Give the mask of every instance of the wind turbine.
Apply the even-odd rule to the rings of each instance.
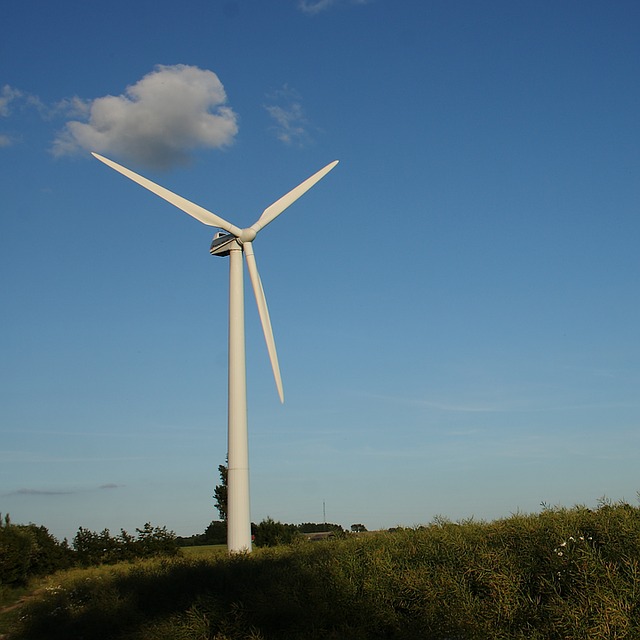
[[[210,254],[230,258],[229,295],[228,399],[228,469],[227,488],[228,492],[227,537],[229,553],[251,552],[251,528],[249,486],[248,442],[243,271],[242,254],[245,256],[280,401],[284,403],[284,395],[274,338],[264,291],[257,267],[252,243],[258,233],[337,165],[338,161],[330,163],[265,209],[256,222],[249,227],[242,229],[205,209],[160,186],[128,169],[96,153],[91,153],[94,157],[208,226],[218,227],[227,233],[215,233]]]

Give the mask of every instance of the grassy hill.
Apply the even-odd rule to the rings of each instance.
[[[471,521],[456,524],[442,520],[421,528],[318,542],[304,542],[229,558],[222,553],[142,562],[61,573],[40,584],[38,594],[20,609],[20,618],[7,638],[14,640],[99,638],[103,640],[261,639],[357,639],[361,638],[457,640],[478,639],[583,639],[640,638],[640,509],[626,504],[602,504],[597,508],[550,509],[534,515],[517,515],[490,523]]]

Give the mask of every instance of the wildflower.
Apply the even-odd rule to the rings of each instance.
[[[560,551],[556,554],[559,556],[563,556],[563,553],[564,552]]]

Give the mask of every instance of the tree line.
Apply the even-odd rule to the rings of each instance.
[[[268,517],[259,523],[251,523],[251,529],[253,542],[257,547],[274,546],[293,543],[298,537],[303,537],[307,534],[320,533],[331,533],[333,537],[345,536],[346,532],[341,525],[332,523],[312,523],[292,524],[282,523]],[[227,543],[227,531],[226,522],[217,520],[211,522],[203,533],[187,537],[177,537],[177,542],[180,547],[208,545],[222,545]]]
[[[60,542],[44,526],[33,524],[24,525],[12,523],[8,513],[4,518],[0,517],[0,585],[18,586],[24,584],[33,576],[40,576],[76,566],[88,566],[102,564],[109,564],[121,561],[178,554],[179,547],[176,535],[164,527],[156,527],[147,523],[133,535],[122,529],[118,535],[112,535],[108,529],[96,532],[80,527],[70,545],[66,539]]]

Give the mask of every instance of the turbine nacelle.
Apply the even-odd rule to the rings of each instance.
[[[220,231],[215,234],[210,248],[210,253],[221,257],[228,256],[229,252],[234,241],[241,247],[246,243],[249,243],[253,241],[257,235],[257,231],[249,227],[250,228],[243,229],[237,237],[235,234]]]
[[[215,255],[220,257],[224,257],[228,256],[233,244],[237,242],[237,238],[232,234],[222,231],[218,231],[214,236],[210,248],[211,255]]]

